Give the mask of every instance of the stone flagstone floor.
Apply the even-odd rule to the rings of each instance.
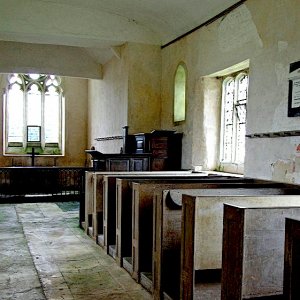
[[[75,299],[95,300],[100,299],[149,299],[153,298],[143,288],[132,279],[126,271],[116,265],[113,259],[109,256],[91,239],[78,227],[78,207],[66,204],[44,203],[32,203],[28,204],[0,204],[0,299],[42,300]]]

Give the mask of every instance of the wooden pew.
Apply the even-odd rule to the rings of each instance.
[[[85,199],[84,204],[81,208],[84,212],[80,211],[80,215],[84,215],[84,220],[81,221],[82,226],[87,234],[96,240],[99,234],[100,236],[100,244],[103,244],[103,180],[103,176],[108,175],[130,175],[130,176],[163,174],[170,175],[181,174],[188,175],[193,173],[190,171],[170,171],[154,172],[150,171],[140,172],[123,172],[101,171],[87,171],[85,178]]]
[[[87,234],[88,230],[92,223],[92,211],[93,183],[93,172],[87,171],[85,173],[85,197],[84,204],[80,206],[80,211],[79,215],[81,216],[83,215],[84,217],[82,221],[81,219],[81,226]]]
[[[122,197],[116,184],[116,179],[123,179],[129,182],[140,180],[187,180],[198,181],[199,179],[204,177],[217,178],[223,177],[219,175],[214,175],[210,176],[210,174],[205,172],[201,173],[184,173],[174,172],[173,174],[169,174],[172,172],[152,172],[152,174],[142,174],[134,175],[136,174],[120,175],[103,175],[103,235],[102,239],[98,234],[98,241],[102,240],[102,243],[97,242],[106,249],[111,256],[116,257],[116,238],[119,227],[118,225],[116,229],[116,195],[120,195]],[[131,198],[131,187],[127,186],[130,190],[130,194],[126,192]],[[126,187],[124,185],[121,190],[124,192]],[[129,228],[128,224],[122,228]]]
[[[117,179],[118,191],[118,197],[117,201],[118,215],[119,220],[117,222],[117,229],[117,254],[116,252],[117,261],[125,267],[132,275],[134,279],[139,280],[140,268],[151,274],[152,266],[151,260],[145,260],[141,257],[152,255],[152,239],[148,236],[152,237],[153,217],[153,194],[155,190],[161,190],[171,188],[187,188],[187,189],[203,187],[210,188],[216,187],[216,182],[240,182],[247,181],[252,184],[253,179],[229,178],[223,178],[203,178],[193,182],[188,180],[184,181],[179,181],[175,179],[168,181],[156,181],[152,180],[146,181],[134,181]],[[133,229],[132,236],[125,234],[124,230],[125,226],[121,222],[127,222],[128,229],[131,217],[130,207],[132,207],[132,227]],[[126,243],[126,253],[123,247]],[[132,185],[132,199],[130,188]],[[126,212],[124,207],[129,208]],[[128,256],[129,261],[126,260]]]
[[[93,219],[94,221],[95,227],[97,227],[97,241],[109,254],[115,258],[116,248],[116,196],[117,192],[116,181],[119,178],[123,179],[127,179],[131,181],[136,180],[170,180],[175,178],[178,180],[198,180],[198,178],[208,177],[209,173],[171,172],[152,172],[147,173],[145,172],[137,174],[131,172],[130,174],[116,174],[102,175],[101,177],[103,186],[102,190],[98,187],[95,193],[96,205],[100,207],[99,201],[101,204],[103,215],[103,219],[99,221],[99,212],[97,219]],[[103,228],[99,230],[99,223],[102,223]],[[214,177],[221,177],[218,175],[214,175]],[[99,196],[99,190],[102,193]],[[100,176],[97,176],[99,181]]]
[[[220,184],[215,189],[209,190],[165,190],[161,193],[155,193],[154,204],[154,219],[155,229],[154,233],[153,262],[153,294],[155,299],[160,299],[163,294],[168,295],[173,298],[179,298],[180,276],[180,256],[181,251],[184,253],[185,263],[189,264],[189,268],[185,270],[186,274],[184,276],[187,282],[194,282],[194,268],[202,271],[197,272],[196,276],[220,278],[220,273],[221,272],[220,261],[218,267],[207,268],[203,271],[203,266],[199,266],[199,261],[193,260],[194,254],[194,249],[198,252],[197,248],[199,241],[191,238],[194,233],[196,223],[193,217],[195,213],[195,201],[196,195],[203,197],[208,196],[222,197],[228,195],[242,195],[279,194],[287,192],[279,187],[286,186],[283,184],[275,184],[271,182],[259,182],[248,184]],[[183,216],[187,214],[185,210],[182,217],[182,194],[189,194],[191,205],[185,207],[190,214],[184,224],[184,228],[181,230]],[[219,261],[221,254],[221,246],[214,250],[214,244],[208,249],[208,243],[200,243],[201,247],[207,247],[207,251],[219,253]],[[185,239],[190,238],[187,243],[187,249],[181,250],[181,237]],[[215,221],[213,217],[206,219],[204,215],[204,225]],[[207,261],[217,261],[215,257],[207,259]],[[219,236],[222,229],[219,223]],[[219,237],[213,236],[212,241]],[[212,223],[212,229],[217,225]],[[193,289],[188,289],[192,295]],[[222,204],[220,211],[222,215]]]
[[[296,219],[286,218],[285,227],[285,239],[284,262],[284,271],[283,294],[283,298],[286,299],[295,300],[300,299],[300,219]]]
[[[224,208],[224,221],[222,271],[222,300],[231,300],[264,297],[282,298],[283,292],[284,248],[285,232],[285,218],[300,217],[300,201],[299,196],[273,196],[275,197],[256,198],[259,202],[251,204],[226,204]]]
[[[132,257],[132,180],[126,179],[117,178],[116,183],[117,195],[117,210],[116,233],[116,260],[119,266],[123,266],[123,261],[125,264],[124,268],[125,266],[129,271],[132,264],[127,264],[127,259],[124,260],[124,256],[128,258]],[[223,177],[217,176],[219,177],[210,176],[207,180],[208,182],[219,181],[228,181],[229,178],[233,178],[230,180],[239,182],[246,180],[242,178]],[[251,179],[245,179],[250,182],[254,181]],[[149,195],[150,199],[152,199],[152,194]],[[150,215],[151,223],[152,221],[152,215]]]

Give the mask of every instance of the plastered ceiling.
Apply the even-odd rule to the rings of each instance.
[[[238,0],[8,0],[0,0],[0,40],[29,43],[48,44],[82,47],[97,59],[98,63],[104,63],[112,54],[111,47],[120,45],[126,42],[136,42],[150,44],[164,45],[208,20],[238,2]]]

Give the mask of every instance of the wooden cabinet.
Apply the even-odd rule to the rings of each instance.
[[[144,157],[138,157],[133,155],[130,157],[131,156],[125,157],[112,157],[107,159],[106,162],[106,170],[109,171],[146,171],[150,169],[150,156]]]
[[[135,152],[138,153],[150,153],[151,151],[151,144],[150,146],[151,134],[149,133],[139,133],[134,135],[135,139]]]
[[[106,171],[129,171],[130,169],[130,161],[129,159],[115,158],[108,158],[106,161]]]
[[[155,130],[150,133],[140,133],[129,136],[127,133],[126,138],[125,149],[132,149],[130,153],[108,154],[101,153],[95,150],[86,150],[86,153],[92,154],[93,166],[94,170],[113,171],[145,171],[149,170],[154,171],[181,170],[182,142],[182,133],[176,133],[175,131],[159,130]],[[134,142],[128,138],[133,137]]]
[[[140,158],[134,157],[130,159],[130,170],[133,171],[145,171],[150,170],[150,156],[146,158]]]
[[[156,130],[149,133],[140,133],[135,135],[136,145],[136,153],[146,153],[148,152],[152,154],[151,159],[151,170],[155,171],[170,170],[181,170],[182,142],[182,134],[172,131]]]
[[[111,154],[104,154],[99,152],[95,150],[86,150],[86,153],[92,154],[93,169],[99,171],[150,171],[150,162],[151,154],[147,153],[117,154],[119,153]]]

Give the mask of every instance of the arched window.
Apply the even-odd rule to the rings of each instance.
[[[225,78],[223,82],[222,109],[221,147],[221,163],[230,163],[241,164],[244,162],[245,150],[246,119],[246,107],[248,95],[248,76],[247,72],[241,72],[233,76],[229,76]]]
[[[186,114],[186,70],[183,64],[179,64],[176,71],[174,82],[174,122],[180,122],[185,120]]]
[[[35,148],[35,153],[50,155],[63,155],[64,102],[63,91],[61,87],[61,81],[60,77],[54,75],[32,74],[10,74],[8,77],[8,82],[4,96],[4,110],[5,114],[4,129],[4,154],[27,154],[31,148]]]

